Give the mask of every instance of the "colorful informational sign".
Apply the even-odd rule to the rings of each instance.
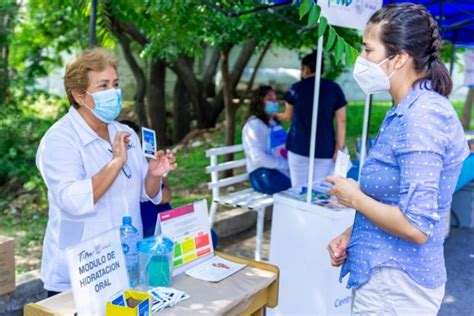
[[[382,7],[383,1],[381,0],[322,0],[324,1],[317,1],[321,8],[321,14],[327,18],[329,24],[336,26],[359,29],[360,30],[364,30],[367,22],[376,11]]]
[[[196,265],[213,256],[214,252],[212,242],[208,217],[207,206],[207,201],[203,200],[197,202],[167,211],[159,214],[159,218],[162,234],[172,239],[175,243],[174,264],[173,275],[177,275],[187,269]]]
[[[128,288],[129,281],[118,228],[115,228],[83,242],[82,243],[67,250],[67,258],[72,289],[76,308],[79,315],[88,315],[92,316],[105,314],[105,308],[107,300],[113,295]]]

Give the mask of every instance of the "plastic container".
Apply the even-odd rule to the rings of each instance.
[[[174,242],[169,238],[160,234],[159,236],[152,236],[142,240],[138,243],[139,261],[140,286],[145,289],[160,286],[167,287],[171,287],[174,250]]]
[[[135,288],[138,284],[138,256],[137,245],[140,238],[139,232],[132,224],[132,218],[129,216],[124,216],[122,222],[123,223],[120,229],[120,233],[122,245],[122,249],[124,254],[128,273],[130,282],[130,288]]]

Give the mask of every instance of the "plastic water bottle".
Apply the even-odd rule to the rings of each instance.
[[[131,216],[124,216],[122,221],[122,225],[120,228],[120,233],[122,245],[122,249],[124,254],[128,273],[130,282],[130,288],[136,288],[138,281],[138,257],[137,244],[140,238],[138,230],[132,225],[132,220]]]

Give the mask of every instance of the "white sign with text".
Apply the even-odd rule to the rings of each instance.
[[[105,314],[105,309],[106,301],[113,295],[128,288],[129,281],[120,239],[119,229],[115,228],[85,241],[78,245],[67,250],[67,257],[72,289],[76,307],[79,316],[85,315],[92,316]]]
[[[364,30],[367,22],[376,11],[382,7],[383,0],[322,0],[324,1],[317,1],[321,8],[321,14],[328,19],[328,23],[331,25]]]

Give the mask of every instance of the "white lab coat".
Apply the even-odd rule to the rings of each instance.
[[[270,134],[271,128],[255,116],[251,116],[247,121],[243,128],[242,135],[242,139],[246,161],[247,172],[250,173],[259,168],[277,169],[285,174],[288,174],[288,163],[283,157],[276,157],[272,155],[270,147]]]
[[[131,134],[125,170],[131,174],[130,179],[121,171],[107,192],[94,204],[93,199],[92,179],[112,158],[111,145],[95,133],[83,119],[75,108],[71,107],[66,115],[53,125],[42,138],[36,157],[36,163],[48,188],[49,216],[43,246],[43,253],[41,267],[41,276],[46,290],[62,292],[70,289],[70,282],[65,253],[66,249],[109,229],[120,226],[122,218],[128,211],[131,216],[133,224],[142,236],[142,224],[140,216],[140,201],[150,200],[157,205],[161,200],[161,191],[151,199],[146,193],[144,181],[148,168],[148,164],[142,153],[139,139],[135,132],[125,125],[115,122],[108,124],[109,137],[113,143],[117,131],[129,131]]]

